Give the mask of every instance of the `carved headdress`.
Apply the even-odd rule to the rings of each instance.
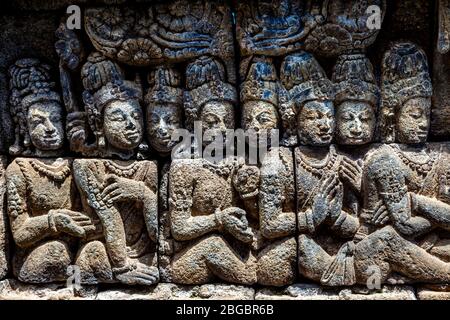
[[[55,83],[51,81],[50,66],[42,63],[36,59],[27,58],[18,60],[9,69],[11,95],[10,96],[10,109],[13,120],[15,124],[15,142],[10,148],[11,155],[31,155],[33,147],[29,133],[27,122],[27,115],[29,107],[35,103],[44,102],[52,102],[61,103],[60,95],[55,90]]]
[[[194,126],[194,122],[199,119],[202,109],[206,103],[213,101],[227,101],[234,105],[237,103],[237,96],[236,89],[230,84],[226,82],[226,74],[223,65],[215,59],[210,57],[201,57],[188,65],[186,72],[186,83],[187,91],[184,92],[184,104],[186,120],[186,127],[191,131]]]
[[[334,97],[334,89],[332,83],[327,77],[325,72],[313,55],[306,52],[303,52],[286,57],[281,68],[281,79],[284,89],[283,94],[280,95],[280,113],[286,128],[288,136],[285,133],[286,144],[291,146],[297,144],[296,123],[296,119],[299,112],[304,105],[310,101],[318,101],[331,102]]]
[[[385,53],[382,64],[382,95],[381,118],[380,124],[382,132],[382,139],[386,142],[395,142],[395,113],[409,100],[415,98],[430,98],[432,95],[432,86],[426,54],[423,50],[414,44],[409,42],[397,43],[392,44],[389,50]]]
[[[83,98],[88,116],[88,122],[97,140],[97,147],[104,148],[106,144],[103,129],[103,118],[102,113],[105,106],[114,101],[142,100],[142,89],[139,84],[131,81],[124,80],[124,74],[120,66],[95,51],[88,57],[87,62],[82,66],[81,75],[84,88]]]
[[[273,105],[278,111],[279,97],[279,83],[273,63],[269,58],[258,57],[254,59],[249,69],[247,77],[241,88],[241,99],[242,103],[250,101],[264,101]]]
[[[379,97],[379,90],[370,60],[363,54],[344,54],[339,57],[333,71],[333,77],[332,79],[335,84],[336,93],[335,100],[336,107],[337,106],[346,101],[356,101],[368,103],[373,109],[375,113],[377,113]]]
[[[145,101],[147,105],[163,104],[169,104],[182,105],[183,101],[183,91],[180,87],[181,83],[181,75],[175,69],[163,66],[161,66],[151,72],[148,77],[148,81],[150,85],[150,89],[145,97]]]

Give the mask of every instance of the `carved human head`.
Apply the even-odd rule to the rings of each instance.
[[[202,57],[189,64],[186,71],[186,84],[187,90],[184,94],[184,105],[186,120],[186,127],[192,131],[194,127],[194,122],[201,121],[203,132],[207,130],[211,135],[222,134],[223,137],[227,129],[234,129],[235,125],[235,113],[234,109],[237,102],[237,94],[235,88],[230,84],[226,82],[226,74],[223,65],[216,59],[209,57]],[[207,139],[203,141],[208,143]]]
[[[245,130],[253,130],[259,135],[265,131],[269,137],[271,130],[279,129],[280,123],[278,110],[279,104],[279,93],[280,85],[273,62],[267,58],[256,58],[252,63],[249,68],[246,79],[241,88],[242,114],[242,128]]]
[[[333,97],[333,87],[330,80],[326,76],[325,72],[314,57],[311,54],[304,52],[286,57],[281,68],[282,82],[288,96],[280,110],[287,122],[294,121],[298,137],[301,144],[312,146],[328,146],[332,141],[335,127]]]
[[[88,62],[83,66],[82,71],[83,84],[85,88],[83,96],[87,111],[89,123],[94,133],[98,147],[100,152],[113,152],[120,156],[124,154],[130,155],[139,145],[142,141],[144,133],[143,116],[141,107],[142,91],[139,85],[133,82],[124,80],[124,76],[119,66],[97,53],[93,53],[88,58]]]
[[[376,128],[376,121],[379,97],[379,91],[373,71],[372,65],[365,55],[361,54],[340,55],[334,69],[332,79],[336,86],[336,95],[335,99],[336,113],[336,132],[335,134],[337,143],[343,145],[362,145],[367,144],[373,141]]]
[[[150,88],[145,98],[146,112],[146,116],[148,140],[153,149],[162,155],[170,153],[176,142],[171,140],[174,131],[182,127],[183,90],[180,88],[181,82],[181,77],[179,73],[172,68],[161,66],[150,73],[149,78]]]
[[[55,90],[55,83],[51,82],[50,67],[36,59],[21,59],[9,68],[11,96],[10,94],[11,112],[15,127],[15,140],[14,145],[9,148],[12,155],[28,155],[51,156],[57,155],[62,149],[64,142],[64,132],[63,109],[60,96]]]
[[[430,112],[431,106],[432,86],[427,59],[425,52],[413,43],[405,42],[392,44],[390,48],[384,55],[382,66],[382,110],[381,129],[383,142],[395,142],[407,144],[419,144],[427,141],[430,124]]]

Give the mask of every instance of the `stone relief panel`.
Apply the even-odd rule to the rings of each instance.
[[[242,2],[198,0],[173,2],[83,7],[83,30],[69,30],[62,22],[54,35],[54,57],[14,54],[14,59],[0,61],[1,76],[8,80],[7,98],[12,136],[0,159],[0,224],[0,278],[14,278],[24,283],[40,285],[65,282],[71,269],[78,268],[82,285],[114,284],[141,287],[167,283],[184,288],[221,283],[263,290],[268,297],[273,292],[295,292],[293,284],[306,282],[327,290],[364,288],[376,270],[382,285],[405,284],[449,293],[450,278],[450,143],[446,141],[446,57],[448,49],[448,2],[436,1],[438,32],[434,50],[425,38],[423,25],[416,40],[408,14],[399,12],[418,5],[408,0],[398,6],[386,0],[352,1],[253,0]],[[247,149],[268,150],[255,156],[227,154],[226,132],[239,128],[255,134],[245,140]],[[373,14],[366,9],[372,5],[380,7],[379,23],[386,18],[396,31],[368,27],[367,21]],[[189,155],[177,153],[179,128],[190,133]],[[224,147],[205,156],[220,139]],[[398,31],[402,22],[408,25],[404,32]],[[402,16],[397,25],[391,20]]]

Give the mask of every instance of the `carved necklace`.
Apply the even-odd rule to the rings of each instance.
[[[433,167],[438,157],[438,156],[439,155],[434,152],[430,152],[432,153],[428,156],[428,160],[423,163],[419,163],[416,161],[406,156],[402,150],[396,145],[392,146],[392,147],[395,152],[400,159],[401,159],[404,164],[414,171],[421,175],[426,176],[430,171]]]
[[[217,175],[227,178],[230,176],[236,165],[236,161],[227,161],[220,164],[215,164],[207,160],[203,159],[202,163],[203,167],[207,169]]]
[[[136,172],[138,170],[139,162],[135,162],[128,166],[124,167],[121,166],[112,161],[108,160],[104,163],[108,170],[118,176],[127,178],[131,178]]]
[[[54,181],[61,182],[62,182],[70,175],[71,171],[70,167],[68,164],[64,164],[61,168],[48,166],[38,161],[33,161],[33,160],[29,162],[34,169],[36,171],[40,174],[45,176]]]
[[[321,176],[326,172],[330,170],[334,165],[337,159],[337,154],[334,146],[330,146],[330,150],[324,163],[320,163],[320,164],[308,162],[302,155],[300,151],[298,154],[299,154],[300,164],[302,168],[316,176]]]

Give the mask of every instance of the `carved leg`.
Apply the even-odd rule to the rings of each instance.
[[[283,286],[291,284],[295,280],[296,274],[296,257],[297,245],[294,237],[290,238],[285,238],[270,244],[270,245],[263,249],[258,255],[258,265],[257,272],[258,284],[274,286]]]
[[[256,259],[251,256],[244,262],[221,236],[209,236],[200,240],[191,247],[186,250],[175,255],[171,268],[174,282],[184,284],[203,284],[209,282],[216,276],[226,281],[234,283],[250,285],[256,283]]]
[[[38,246],[26,255],[22,261],[14,268],[16,275],[20,281],[31,283],[47,283],[63,281],[67,280],[67,271],[69,264],[71,266],[72,256],[68,247],[67,244],[62,241],[49,241]]]
[[[80,267],[81,277],[81,282],[84,284],[95,284],[105,282],[112,282],[113,278],[111,266],[108,257],[105,246],[102,242],[98,241],[92,241],[82,246],[80,250],[76,259],[75,264]]]
[[[425,217],[430,220],[433,224],[438,226],[443,229],[450,231],[450,205],[443,202],[420,195],[412,194],[413,204],[413,210],[417,215],[421,215]]]
[[[308,235],[303,234],[298,237],[298,259],[299,273],[307,278],[315,281],[320,282],[322,276],[325,271],[330,265],[332,263],[333,257],[331,256],[319,245]]]
[[[450,262],[450,239],[441,239],[436,242],[433,247],[429,252],[435,256],[439,257],[441,259],[446,262]]]
[[[114,206],[105,210],[98,210],[97,213],[101,221],[103,228],[105,237],[105,241],[108,254],[113,268],[125,268],[127,265],[127,261],[126,240],[124,227],[123,222],[121,216],[119,212]]]
[[[373,276],[373,267],[378,267],[381,273],[381,281],[384,281],[389,275],[393,271],[397,272],[418,282],[439,283],[448,283],[450,280],[450,264],[444,262],[423,249],[400,236],[394,228],[388,226],[371,234],[356,245],[355,256],[355,265],[357,280],[358,283],[365,284],[368,278]]]

